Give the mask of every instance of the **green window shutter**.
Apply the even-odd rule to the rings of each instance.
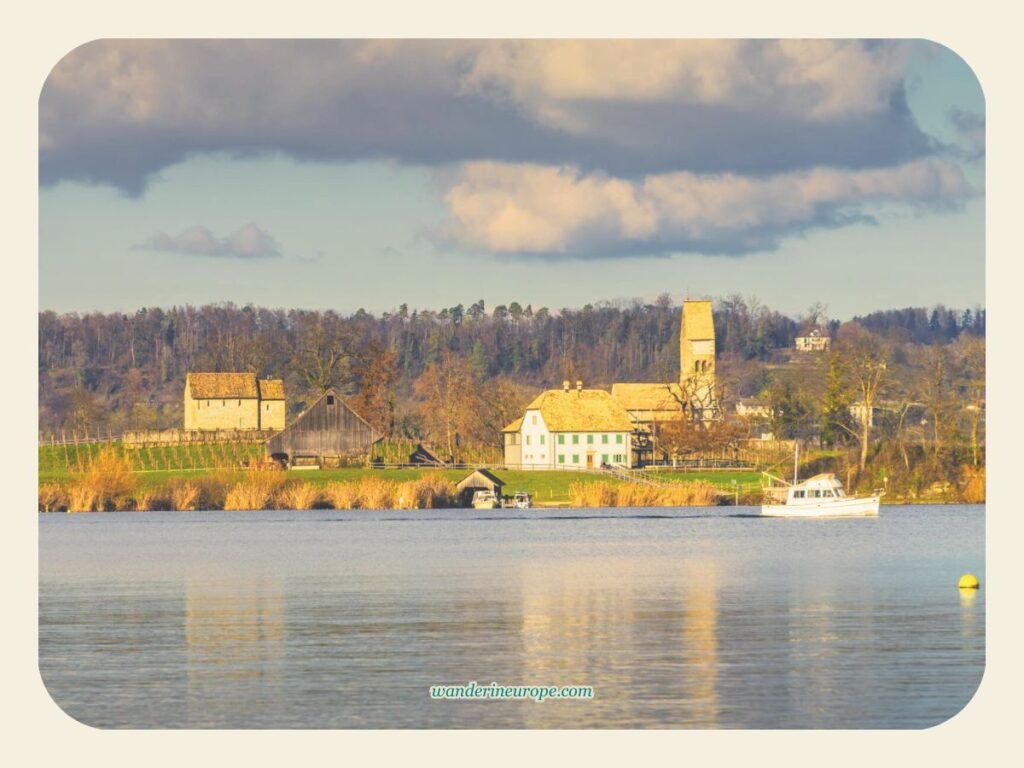
[[[593,444],[594,440],[594,436],[592,434],[588,434],[587,437],[587,444]]]
[[[564,445],[565,439],[565,438],[564,434],[558,434],[557,441],[559,445]]]
[[[608,438],[609,438],[608,434],[604,433],[606,434],[602,434],[602,444],[608,444],[609,440]]]
[[[558,463],[563,464],[565,463],[565,458],[564,454],[560,454],[558,457]]]

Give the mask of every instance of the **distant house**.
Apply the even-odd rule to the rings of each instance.
[[[759,420],[760,419],[769,419],[772,415],[768,404],[760,400],[749,398],[751,399],[742,399],[737,402],[735,408],[736,414],[742,418]]]
[[[877,405],[869,409],[861,400],[848,406],[848,410],[851,416],[857,424],[863,425],[866,421],[868,427],[873,427],[875,422],[875,415],[879,409]]]
[[[546,390],[528,405],[523,416],[505,427],[505,466],[527,469],[560,469],[571,470],[599,468],[602,464],[632,466],[633,423],[625,409],[607,391],[584,389],[580,380],[572,390],[566,380],[561,390]]]
[[[362,459],[368,456],[371,446],[381,438],[372,427],[348,406],[336,390],[328,389],[281,432],[270,439],[267,444],[268,454],[273,458],[290,465],[305,464],[332,465],[355,459]]]
[[[283,381],[276,379],[258,379],[255,374],[236,372],[193,372],[187,374],[184,392],[184,429],[189,430],[282,430],[285,425],[285,397]]]
[[[822,333],[820,328],[812,328],[806,335],[795,337],[795,350],[802,352],[815,352],[828,350],[830,346],[830,338]]]

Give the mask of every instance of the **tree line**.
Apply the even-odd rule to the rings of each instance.
[[[680,306],[665,294],[653,302],[603,302],[554,311],[513,302],[488,309],[483,301],[435,310],[411,310],[404,304],[387,313],[290,310],[228,304],[141,309],[134,313],[39,313],[40,430],[43,434],[179,427],[182,422],[182,388],[188,371],[251,371],[262,377],[284,378],[291,416],[331,385],[346,393],[353,408],[384,434],[428,441],[454,456],[463,442],[501,443],[500,431],[540,390],[580,379],[589,387],[607,387],[617,381],[674,381],[678,379]],[[966,350],[979,343],[983,371],[985,310],[956,311],[941,307],[880,311],[843,323],[827,318],[825,305],[816,304],[794,319],[753,300],[734,295],[715,299],[714,315],[719,374],[725,402],[754,397],[769,404],[769,428],[780,437],[811,436],[827,445],[857,444],[867,454],[885,429],[907,450],[919,431],[928,431],[930,445],[959,446],[965,433],[978,447],[983,424],[961,424],[968,372],[978,367]],[[852,385],[861,364],[852,353],[854,336],[881,345],[885,368],[876,388]],[[885,404],[866,442],[849,416],[851,404],[866,397]],[[817,326],[835,341],[830,354],[793,355],[794,338]],[[719,442],[737,429],[735,424],[718,435]],[[935,414],[931,421],[917,411]]]

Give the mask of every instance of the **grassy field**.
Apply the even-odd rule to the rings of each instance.
[[[214,475],[226,480],[237,480],[244,476],[243,464],[258,461],[263,455],[263,446],[259,444],[233,443],[128,448],[115,441],[109,445],[117,454],[128,458],[140,490],[154,490],[177,478],[197,478]],[[566,503],[569,499],[569,486],[573,483],[589,483],[603,481],[616,485],[625,482],[599,473],[555,471],[520,471],[499,469],[494,472],[505,482],[504,493],[526,491],[532,495],[537,503]],[[457,483],[467,474],[467,470],[352,467],[317,470],[289,470],[287,477],[323,486],[336,481],[355,482],[371,476],[399,483],[418,479],[432,474]],[[105,446],[100,444],[58,446],[39,446],[39,482],[69,485]],[[733,490],[732,481],[749,486],[759,483],[760,475],[754,472],[712,472],[650,472],[647,477],[660,483],[708,481],[726,492]]]

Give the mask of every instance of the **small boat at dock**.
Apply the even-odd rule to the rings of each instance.
[[[493,509],[501,507],[501,501],[494,491],[488,490],[477,490],[472,497],[472,507],[475,509]]]

